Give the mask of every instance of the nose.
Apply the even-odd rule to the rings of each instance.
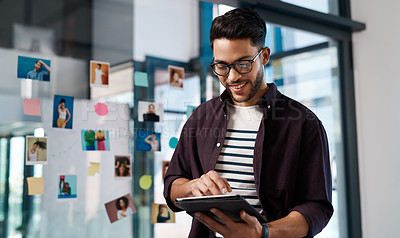
[[[241,76],[241,74],[236,71],[235,68],[234,69],[232,65],[229,73],[228,76],[229,83],[230,82],[234,82],[238,80]]]

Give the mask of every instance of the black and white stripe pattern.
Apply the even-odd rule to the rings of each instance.
[[[253,163],[254,145],[257,134],[257,130],[242,130],[228,129],[227,132],[222,150],[218,159],[215,169],[221,177],[225,177],[228,181],[232,189],[232,194],[240,194],[254,207],[261,213],[261,206],[256,191],[254,179]]]

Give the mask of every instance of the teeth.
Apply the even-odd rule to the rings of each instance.
[[[239,89],[245,85],[247,83],[243,83],[243,84],[236,86],[231,86],[234,87],[232,88]]]

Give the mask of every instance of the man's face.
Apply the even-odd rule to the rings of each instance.
[[[266,88],[264,77],[264,70],[263,63],[264,65],[268,62],[269,56],[269,50],[267,47],[253,63],[253,67],[250,73],[244,74],[239,74],[232,66],[229,73],[227,76],[218,76],[219,80],[231,96],[234,104],[241,106],[250,106],[254,105],[253,98],[257,93],[261,92],[261,90]],[[213,47],[214,61],[229,64],[231,64],[239,60],[252,60],[260,50],[256,47],[251,45],[251,39],[239,39],[229,40],[225,38],[214,40]]]
[[[35,69],[38,70],[41,68],[42,64],[40,62],[36,62],[38,63],[35,63]]]

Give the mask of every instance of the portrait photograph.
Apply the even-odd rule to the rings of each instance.
[[[26,164],[28,165],[43,164],[47,164],[47,137],[42,137],[26,136]]]
[[[74,98],[69,96],[58,95],[54,95],[53,106],[53,127],[56,128],[68,129],[72,129],[73,125],[73,120],[74,102]]]
[[[114,173],[115,179],[126,179],[130,180],[131,178],[131,170],[132,172],[131,165],[131,160],[129,155],[125,155],[117,156],[116,154],[115,158],[114,169]]]
[[[163,180],[168,169],[170,162],[171,161],[162,161],[162,178]]]
[[[151,151],[149,152],[161,151],[161,133],[157,133],[152,131],[142,130],[138,130],[136,133],[136,150],[141,151]]]
[[[171,210],[170,210],[166,204],[161,204],[153,203],[152,205],[151,218],[151,222],[152,224],[159,223],[175,223],[175,213]]]
[[[169,78],[169,83],[170,87],[174,88],[183,89],[184,72],[184,68],[170,65],[168,66]]]
[[[29,79],[48,82],[50,81],[51,61],[47,59],[34,58],[30,57],[22,56],[18,56],[17,77],[17,78],[22,79]]]
[[[81,136],[82,150],[85,151],[110,151],[109,132],[108,130],[96,130],[88,129],[86,130],[81,130]]]
[[[91,60],[90,63],[90,86],[93,87],[108,87],[109,85],[109,71],[110,65],[108,62],[104,62]]]
[[[138,121],[141,122],[145,121],[158,122],[162,122],[163,118],[163,107],[161,103],[149,102],[143,101],[139,101],[138,106]]]
[[[77,175],[59,175],[58,182],[58,199],[64,199],[77,198]]]
[[[111,201],[107,203],[105,203],[105,207],[106,211],[111,223],[113,223],[129,216],[136,213],[136,210],[134,205],[132,201],[132,198],[130,194],[127,194],[123,196]]]

